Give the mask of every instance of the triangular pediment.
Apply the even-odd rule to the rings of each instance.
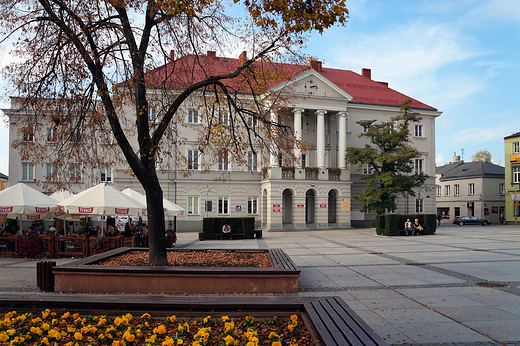
[[[353,96],[343,90],[335,84],[315,70],[314,69],[310,69],[301,74],[284,83],[282,83],[270,89],[275,92],[279,92],[284,90],[288,93],[293,93],[298,96],[312,98],[331,98],[341,100],[349,101],[353,99]]]

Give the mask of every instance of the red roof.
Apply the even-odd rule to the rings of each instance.
[[[207,79],[209,77],[229,73],[237,69],[243,61],[245,54],[241,58],[225,58],[217,57],[213,51],[204,56],[198,56],[190,55],[173,61],[150,71],[147,77],[147,86],[159,88],[165,86],[183,89],[194,83]],[[328,68],[322,68],[320,63],[319,73],[349,94],[353,96],[351,103],[356,103],[391,106],[397,106],[410,97],[394,90],[385,85],[352,71]],[[289,64],[255,62],[254,69],[256,74],[261,74],[262,78],[257,78],[257,80],[265,81],[266,87],[270,88],[288,79],[296,76],[308,70],[310,66],[304,66]],[[245,77],[239,79],[223,81],[227,86],[234,91],[245,93],[251,93],[251,86]],[[412,98],[412,107],[436,111],[436,109]]]

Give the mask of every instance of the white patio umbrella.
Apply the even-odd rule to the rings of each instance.
[[[0,216],[12,219],[19,218],[22,220],[40,220],[52,217],[52,213],[59,211],[58,201],[27,185],[23,183],[19,183],[1,191],[0,192]]]
[[[185,210],[185,209],[173,203],[168,200],[163,198],[163,205],[165,212],[167,216],[177,216],[182,215]],[[127,195],[136,200],[137,200],[146,205],[146,196],[143,195],[129,188],[126,189],[121,192]]]
[[[63,220],[64,224],[64,233],[65,237],[67,235],[66,230],[65,221],[68,219],[77,219],[81,217],[82,216],[78,214],[74,214],[76,215],[66,213],[60,209],[57,212],[53,213],[53,217],[58,218]],[[59,190],[61,191],[57,191],[50,195],[50,197],[55,199],[59,202],[60,202],[70,197],[74,196],[74,194],[68,191],[64,190]]]
[[[146,213],[146,206],[138,201],[124,194],[118,190],[104,183],[101,183],[93,187],[70,197],[58,203],[62,211],[70,214],[93,215],[107,216],[108,215],[142,215]]]

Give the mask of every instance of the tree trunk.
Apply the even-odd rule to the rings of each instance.
[[[155,180],[145,186],[144,186],[146,194],[147,206],[147,211],[149,227],[148,237],[149,245],[149,260],[152,265],[164,266],[168,265],[165,236],[164,212],[163,205],[163,193],[158,180]]]

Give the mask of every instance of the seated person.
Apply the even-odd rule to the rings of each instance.
[[[412,234],[415,235],[419,235],[423,228],[419,223],[418,219],[415,219],[415,221],[413,225],[413,230]]]
[[[413,225],[409,218],[408,220],[407,218],[407,222],[406,220],[404,228],[405,232],[405,235],[408,236],[413,234]]]
[[[48,225],[49,229],[50,235],[55,236],[58,234],[58,230],[51,224]]]
[[[223,239],[225,234],[229,234],[230,240],[232,239],[232,235],[230,226],[228,224],[224,224],[223,229],[222,227],[222,232],[221,239]]]

